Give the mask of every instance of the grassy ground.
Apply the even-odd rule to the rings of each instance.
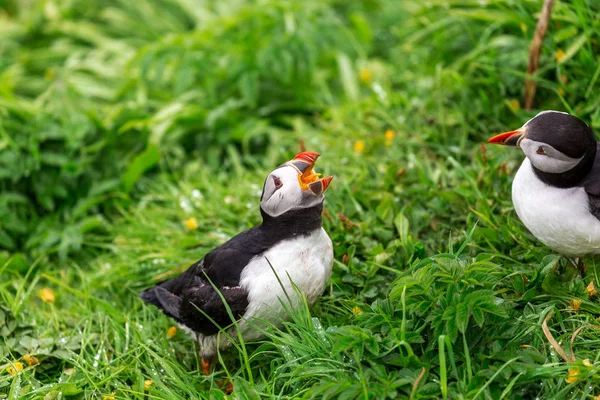
[[[510,183],[523,155],[520,151],[482,146],[490,135],[519,126],[541,108],[567,110],[600,128],[599,8],[587,1],[557,2],[542,55],[535,111],[519,108],[528,52],[540,5],[536,2],[426,2],[359,1],[289,2],[276,0],[200,2],[178,0],[0,2],[0,250],[0,399],[225,398],[215,382],[232,377],[238,398],[591,399],[600,394],[600,336],[594,327],[600,314],[598,297],[586,289],[591,281],[600,288],[600,270],[590,258],[587,277],[582,280],[568,263],[534,240],[518,220],[510,202]],[[259,222],[258,201],[264,176],[301,147],[320,152],[319,169],[336,177],[327,193],[325,227],[334,242],[336,258],[331,286],[313,310],[300,310],[282,330],[273,329],[264,342],[245,344],[224,352],[213,377],[201,376],[196,343],[181,332],[173,333],[169,320],[137,299],[138,291],[179,271],[234,234]],[[547,328],[560,347],[553,348],[541,326],[548,317]]]

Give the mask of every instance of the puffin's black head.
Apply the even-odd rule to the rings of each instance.
[[[281,165],[268,175],[264,185],[260,204],[262,211],[272,217],[277,217],[291,210],[298,210],[310,208],[320,204],[324,201],[324,193],[328,187],[333,177],[329,176],[322,178],[313,169],[315,163],[320,154],[312,152],[301,152],[291,160]]]
[[[504,133],[492,137],[488,142],[521,148],[536,170],[546,174],[562,174],[570,171],[577,172],[578,177],[572,177],[581,179],[590,171],[596,152],[596,140],[592,130],[587,124],[578,118],[567,113],[556,111],[542,111],[517,130]]]

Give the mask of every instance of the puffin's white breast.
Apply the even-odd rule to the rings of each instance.
[[[309,305],[313,305],[323,292],[330,278],[333,264],[333,249],[331,240],[323,229],[319,229],[310,235],[282,241],[261,255],[252,259],[242,272],[240,282],[240,286],[248,291],[249,304],[243,319],[257,318],[271,321],[275,323],[286,318],[287,313],[281,303],[289,304],[288,295],[292,302],[292,308],[297,305],[300,300],[297,295],[297,291],[305,295]],[[247,339],[254,339],[259,337],[257,329],[248,329],[243,336]],[[239,324],[245,332],[245,321]]]
[[[600,220],[593,216],[589,209],[589,201],[588,196],[583,187],[578,187],[563,189],[550,186],[542,182],[536,175],[529,160],[526,157],[515,177],[512,188],[512,197],[516,212],[521,220],[537,239],[558,253],[571,256],[579,256],[587,254],[600,253]]]

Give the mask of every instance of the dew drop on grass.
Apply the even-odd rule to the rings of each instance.
[[[192,197],[196,199],[201,199],[204,197],[198,189],[194,189],[192,192]]]
[[[317,335],[319,339],[322,343],[328,343],[326,333],[319,319],[315,317],[312,318],[312,323]]]
[[[314,317],[310,319],[312,319],[312,323],[315,329],[315,330],[319,331],[323,331],[323,329],[322,324],[321,324],[319,319],[315,317]]]
[[[102,350],[98,350],[98,351],[94,357],[94,361],[92,365],[94,368],[98,367],[99,363],[98,360],[100,359],[101,351]]]
[[[278,347],[279,348],[283,356],[286,360],[288,362],[294,360],[294,356],[293,353],[288,346],[282,345]]]
[[[165,259],[161,258],[156,258],[158,259],[153,259],[152,263],[155,265],[163,264],[167,261]]]

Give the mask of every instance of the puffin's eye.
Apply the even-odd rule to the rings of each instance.
[[[284,185],[279,177],[273,177],[275,188],[276,190],[282,187]]]
[[[541,145],[536,151],[536,153],[542,155],[546,155],[546,153],[543,147]]]

